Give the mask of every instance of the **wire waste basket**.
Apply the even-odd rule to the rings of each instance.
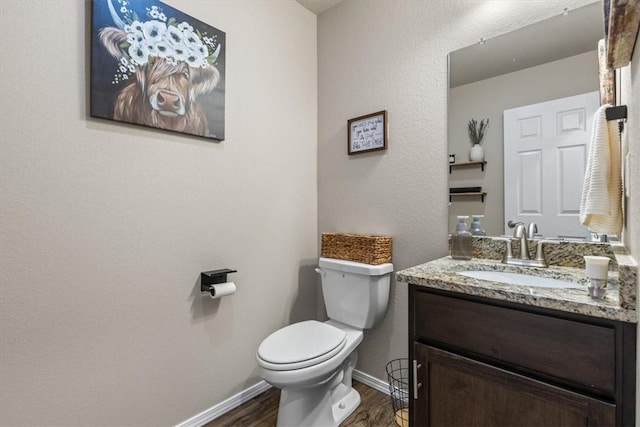
[[[391,360],[386,366],[386,369],[395,422],[400,427],[409,427],[409,361],[405,358]]]

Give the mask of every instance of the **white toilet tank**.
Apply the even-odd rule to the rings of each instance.
[[[320,258],[319,262],[324,300],[329,318],[354,327],[364,329],[371,328],[380,322],[386,312],[389,297],[390,277],[394,266],[390,263],[374,265],[328,258]]]

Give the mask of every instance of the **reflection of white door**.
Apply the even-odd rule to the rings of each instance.
[[[593,92],[504,111],[504,196],[505,222],[512,221],[527,223],[535,222],[538,226],[538,232],[546,237],[570,237],[581,238],[589,236],[588,230],[580,225],[579,216],[580,203],[593,117],[599,106],[599,92]],[[511,232],[505,223],[505,234]]]

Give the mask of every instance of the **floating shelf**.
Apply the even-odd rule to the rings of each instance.
[[[452,202],[452,197],[455,196],[468,197],[477,196],[481,197],[481,201],[484,202],[484,197],[485,197],[487,193],[485,192],[470,192],[468,193],[449,193],[449,201]]]
[[[449,169],[450,169],[449,173],[451,173],[453,168],[456,167],[476,166],[478,165],[480,166],[482,171],[484,171],[484,167],[487,163],[487,161],[477,161],[473,162],[455,163],[450,163],[449,165]]]

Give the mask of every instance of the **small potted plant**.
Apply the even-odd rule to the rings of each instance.
[[[484,150],[481,144],[487,130],[489,123],[489,118],[486,119],[482,119],[479,124],[475,119],[471,119],[468,124],[468,132],[472,146],[469,155],[470,161],[484,161]]]

